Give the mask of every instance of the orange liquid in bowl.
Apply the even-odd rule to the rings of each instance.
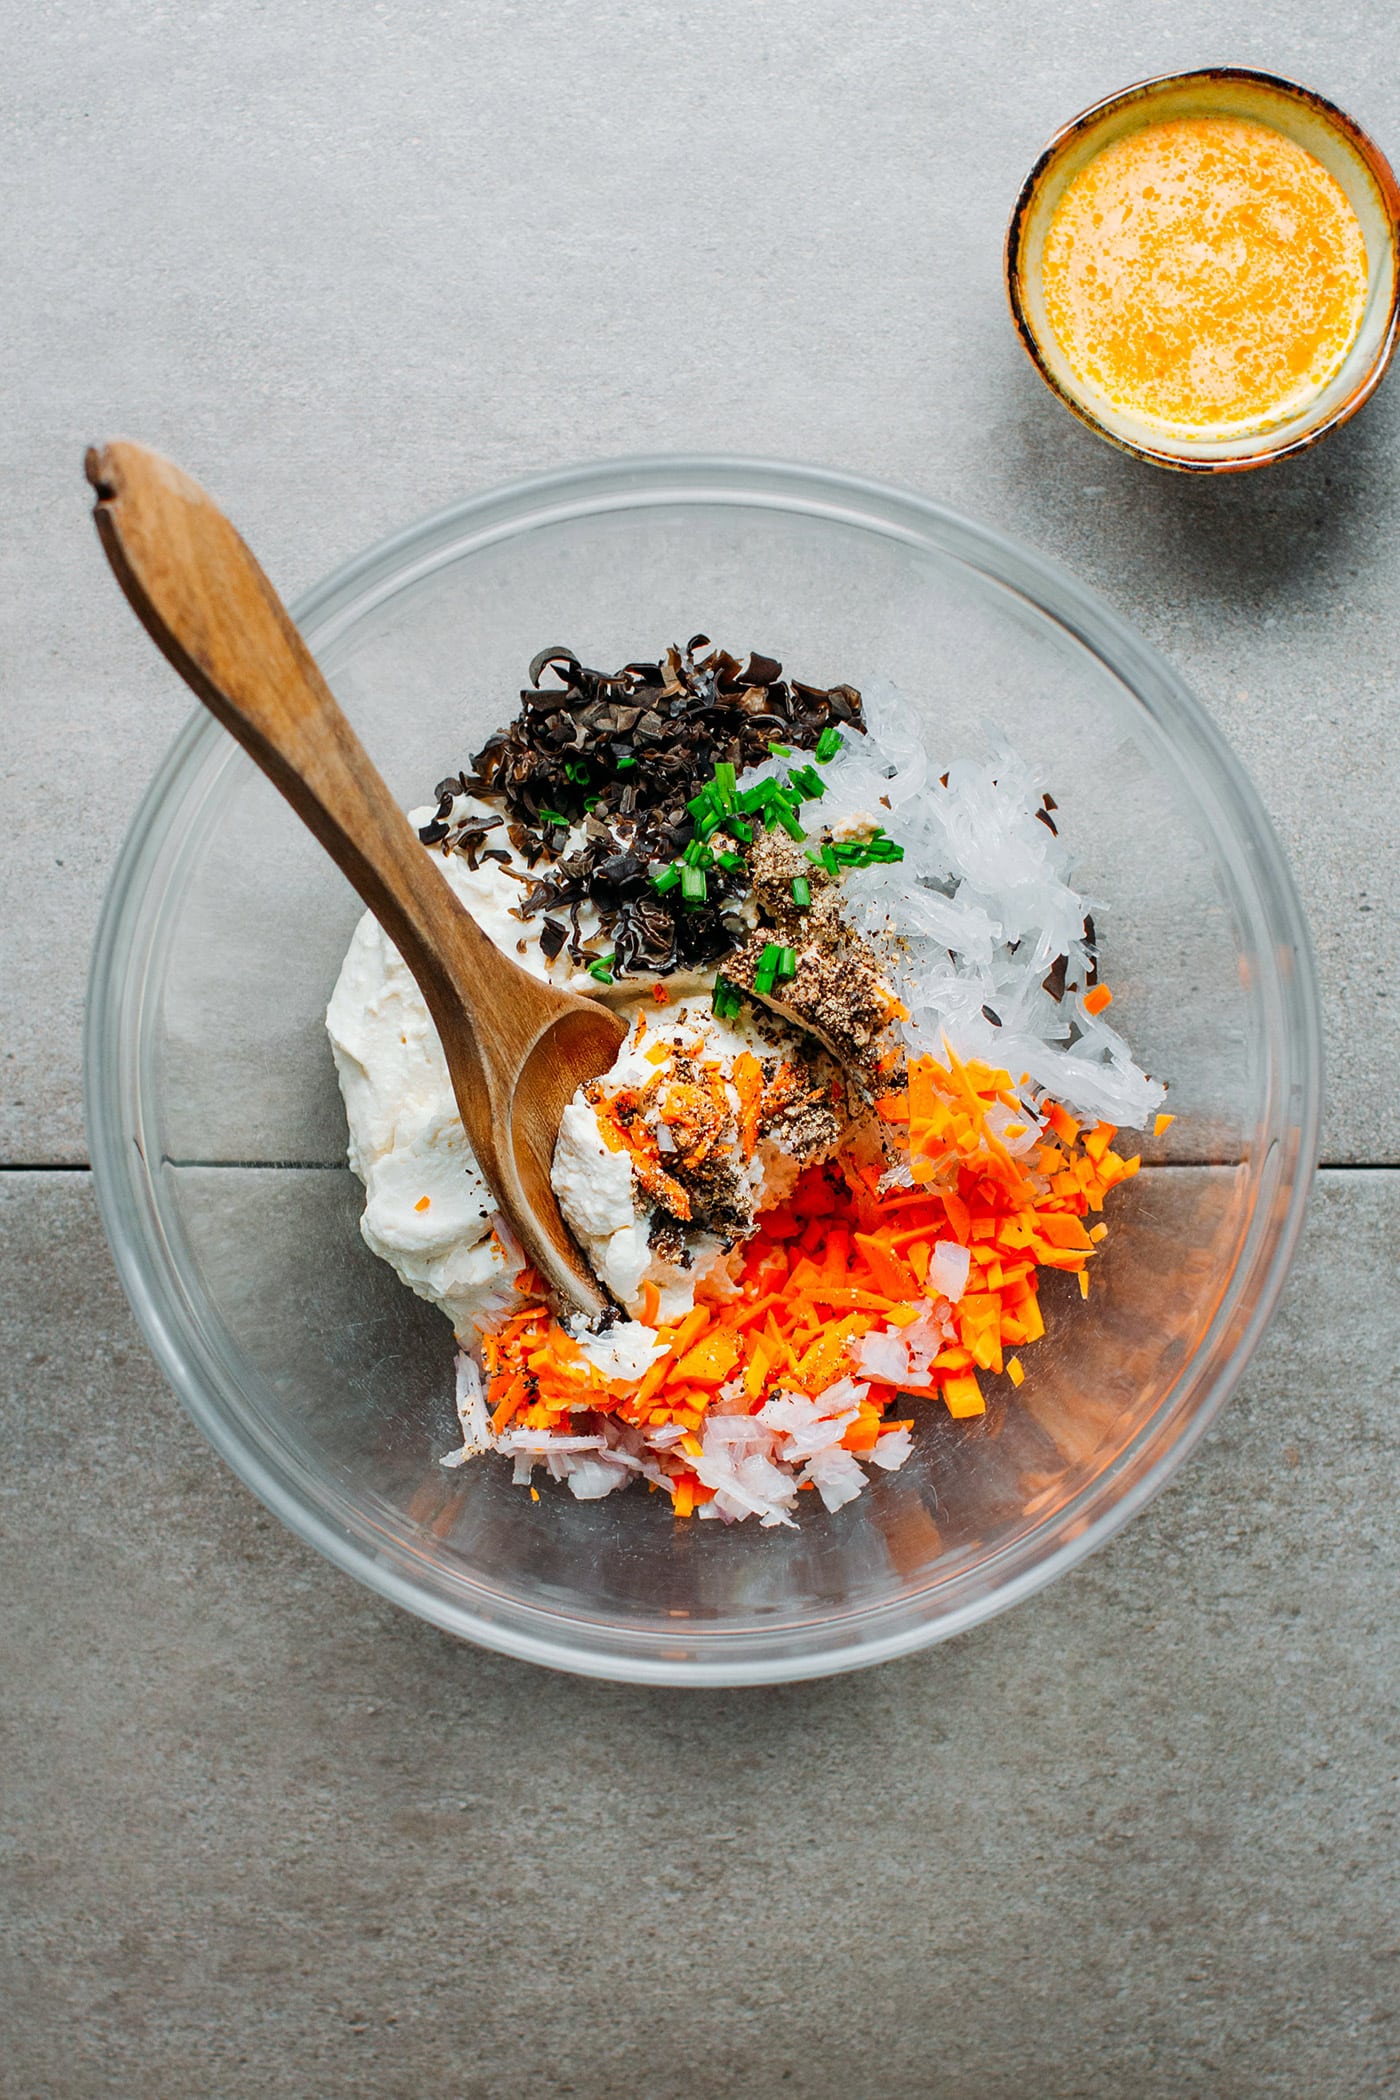
[[[1360,328],[1367,292],[1367,253],[1361,224],[1343,189],[1321,162],[1286,135],[1258,121],[1223,115],[1178,118],[1147,125],[1102,148],[1073,177],[1056,207],[1044,245],[1040,276],[1047,318],[1075,376],[1119,409],[1169,429],[1207,436],[1264,427],[1306,407],[1340,368]]]

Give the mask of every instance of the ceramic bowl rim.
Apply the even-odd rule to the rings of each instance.
[[[1078,113],[1052,135],[1028,172],[1013,207],[1004,244],[1004,281],[1013,322],[1021,343],[1043,381],[1074,417],[1107,442],[1131,456],[1172,471],[1211,474],[1252,471],[1309,450],[1354,416],[1377,390],[1391,362],[1400,332],[1400,183],[1379,145],[1349,113],[1305,84],[1263,70],[1228,66],[1213,66],[1153,76],[1113,92]],[[1350,143],[1374,180],[1386,212],[1392,256],[1391,293],[1383,334],[1369,363],[1347,395],[1318,424],[1301,430],[1282,425],[1276,442],[1248,454],[1197,457],[1135,440],[1108,426],[1085,401],[1065,387],[1047,363],[1021,293],[1021,250],[1027,219],[1044,180],[1063,155],[1086,131],[1121,109],[1195,85],[1215,83],[1246,83],[1276,91],[1318,114]]]

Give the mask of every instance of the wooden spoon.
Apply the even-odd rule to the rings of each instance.
[[[464,908],[423,847],[345,718],[273,589],[238,534],[200,486],[165,458],[135,443],[120,441],[87,451],[86,475],[98,494],[94,517],[106,555],[133,609],[173,666],[278,787],[341,868],[392,940],[423,993],[440,1038],[466,1133],[491,1192],[554,1300],[598,1316],[609,1303],[564,1223],[551,1187],[551,1163],[563,1111],[580,1084],[609,1068],[627,1031],[625,1022],[602,1005],[541,983],[500,951]]]

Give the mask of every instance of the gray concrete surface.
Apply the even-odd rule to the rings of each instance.
[[[153,0],[57,0],[37,15],[6,0],[5,252],[8,338],[0,456],[8,529],[0,538],[0,648],[7,720],[0,774],[0,882],[19,907],[7,926],[2,1157],[38,1162],[83,1160],[76,1033],[87,948],[114,848],[187,703],[116,598],[86,521],[83,444],[119,430],[169,450],[215,489],[289,595],[386,532],[468,491],[567,460],[654,449],[719,448],[821,461],[908,483],[1060,557],[1110,596],[1186,673],[1254,772],[1305,888],[1328,992],[1329,1159],[1400,1159],[1393,956],[1400,947],[1394,788],[1400,766],[1398,388],[1393,385],[1339,438],[1291,467],[1209,488],[1134,466],[1059,413],[1022,357],[1003,308],[999,249],[1011,199],[1045,136],[1097,96],[1151,72],[1228,57],[1313,81],[1400,151],[1400,83],[1374,10],[1071,0],[1031,16],[1008,0],[878,10],[851,0],[539,0],[170,7]]]
[[[169,7],[160,0],[0,0],[5,56],[0,585],[0,1341],[4,1394],[0,1614],[0,2096],[7,2100],[351,2096],[850,2096],[850,2100],[1373,2100],[1400,2089],[1395,1511],[1400,1102],[1394,960],[1399,948],[1400,380],[1334,441],[1291,467],[1209,488],[1139,469],[1083,433],[1043,395],[1005,319],[998,252],[1010,198],[1044,137],[1092,99],[1146,73],[1231,58],[1312,81],[1400,151],[1400,87],[1383,10],[1131,0],[878,9],[848,0],[524,0]],[[1325,993],[1330,1083],[1322,1178],[1299,1269],[1243,1394],[1181,1480],[1101,1556],[1009,1617],[915,1661],[803,1689],[700,1697],[584,1685],[461,1648],[368,1597],[280,1531],[206,1449],[151,1365],[112,1275],[84,1174],[77,1032],[89,942],[117,843],[187,703],[116,597],[88,525],[82,447],[122,431],[179,456],[224,500],[289,596],[380,535],[461,494],[568,459],[705,447],[821,461],[911,484],[1068,562],[1169,653],[1250,765],[1286,845],[1313,921]]]
[[[1352,1170],[1324,1174],[1291,1291],[1241,1394],[1198,1459],[1121,1538],[1055,1589],[943,1649],[857,1677],[753,1694],[638,1691],[572,1681],[459,1646],[366,1596],[282,1532],[209,1452],[149,1364],[107,1264],[85,1174],[0,1176],[6,1376],[3,1415],[7,1873],[0,2091],[10,2100],[135,2096],[460,2096],[460,2100],[802,2095],[811,2100],[1235,2100],[1380,2100],[1400,2083],[1395,1589],[1400,1175]]]

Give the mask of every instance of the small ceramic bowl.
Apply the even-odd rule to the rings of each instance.
[[[1073,414],[1104,438],[1138,457],[1178,471],[1235,472],[1262,466],[1308,448],[1353,415],[1376,389],[1393,355],[1400,309],[1400,188],[1385,156],[1353,119],[1307,87],[1263,73],[1231,68],[1211,68],[1144,81],[1113,95],[1077,116],[1048,142],[1022,187],[1008,229],[1005,257],[1007,291],[1016,328],[1041,376]],[[1109,400],[1073,372],[1048,321],[1040,278],[1044,245],[1055,211],[1068,184],[1098,151],[1133,130],[1165,119],[1207,115],[1240,116],[1269,124],[1313,154],[1338,181],[1360,220],[1368,257],[1368,291],[1360,330],[1341,367],[1320,392],[1296,413],[1249,432],[1210,440],[1171,436]]]

